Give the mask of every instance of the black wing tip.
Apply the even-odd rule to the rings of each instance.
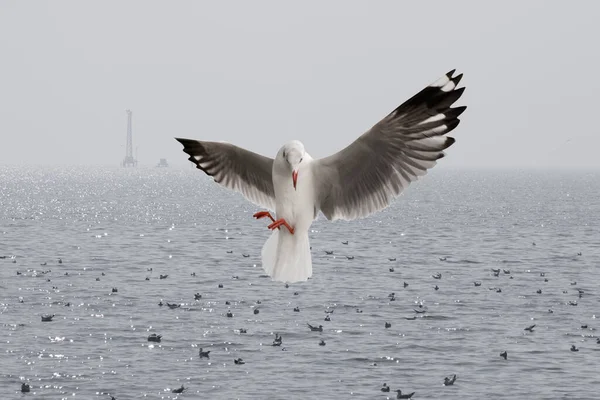
[[[456,72],[456,69],[453,69],[447,73],[446,72],[446,76],[450,79],[452,79],[453,74]]]
[[[458,85],[461,80],[463,76],[463,74],[462,73],[454,77],[449,79],[456,85],[454,86],[458,86]]]

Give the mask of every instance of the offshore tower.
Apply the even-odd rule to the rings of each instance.
[[[133,156],[132,132],[132,111],[128,109],[126,111],[128,117],[127,126],[126,150],[126,154],[122,164],[123,167],[130,167],[128,166],[137,167],[137,160]]]

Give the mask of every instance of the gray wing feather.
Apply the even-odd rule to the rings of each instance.
[[[260,155],[227,143],[200,141],[176,138],[184,147],[183,151],[189,155],[189,160],[208,175],[213,177],[216,182],[230,189],[240,192],[250,201],[262,207],[275,211],[275,198],[272,175],[273,159]]]
[[[455,89],[463,74],[453,77],[453,70],[405,102],[346,148],[331,156],[315,161],[316,204],[329,220],[341,219],[350,220],[367,216],[388,206],[392,200],[408,187],[411,182],[426,174],[444,154],[443,150],[451,146],[455,140],[444,135],[456,128],[460,121],[458,117],[467,107],[449,108],[462,94],[465,88]]]

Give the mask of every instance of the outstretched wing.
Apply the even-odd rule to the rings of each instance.
[[[183,151],[189,155],[189,160],[208,175],[213,177],[216,182],[230,189],[240,192],[250,201],[262,207],[275,211],[275,197],[272,176],[273,159],[260,155],[227,143],[200,141],[176,138],[184,147]]]
[[[462,95],[464,88],[456,89],[462,74],[453,77],[454,69],[437,81],[424,89],[401,105],[346,148],[331,156],[315,161],[313,165],[315,182],[316,204],[329,220],[341,219],[350,220],[367,216],[388,206],[393,198],[400,194],[409,184],[435,165],[437,160],[444,156],[443,150],[451,146],[455,140],[444,135],[456,128],[460,121],[457,117],[465,111],[466,107],[449,108]]]

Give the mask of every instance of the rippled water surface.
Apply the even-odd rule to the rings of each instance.
[[[504,399],[595,399],[599,392],[600,331],[600,172],[451,171],[440,166],[414,185],[388,209],[361,221],[331,223],[322,217],[312,225],[313,279],[286,287],[263,276],[259,253],[269,234],[265,222],[251,218],[258,208],[193,169],[156,169],[0,167],[0,257],[0,360],[0,398],[79,399],[181,398],[232,399],[383,399],[394,394],[379,392],[382,384],[414,394],[414,399]],[[443,378],[457,374],[455,385],[443,387]],[[146,341],[150,333],[162,335],[161,344]],[[210,350],[210,359],[199,359],[198,347]],[[283,346],[271,346],[276,332],[283,336]],[[22,381],[31,384],[30,394],[19,393]],[[306,324],[323,325],[323,332],[311,332]],[[41,322],[43,314],[56,314],[52,322]],[[157,304],[161,302],[182,305],[174,310]],[[187,389],[182,395],[170,392],[183,384]],[[245,365],[234,365],[235,358],[243,358]],[[523,330],[535,323],[533,333]],[[507,361],[498,355],[507,350]]]

